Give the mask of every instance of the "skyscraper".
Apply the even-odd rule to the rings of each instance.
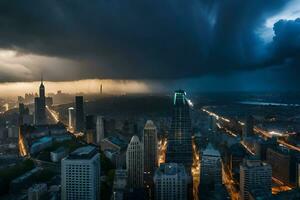
[[[76,131],[83,131],[84,127],[84,109],[83,100],[83,96],[76,96],[75,99],[76,122]]]
[[[184,165],[175,163],[165,163],[160,165],[158,169],[155,172],[154,178],[155,190],[155,199],[160,200],[174,200],[172,199],[181,200],[186,200],[188,196],[187,194],[188,190],[187,188],[188,182],[188,176],[185,170],[185,169]]]
[[[75,122],[74,117],[74,108],[73,107],[69,107],[68,110],[68,124],[69,128],[74,128],[74,120]]]
[[[154,172],[156,167],[157,167],[158,162],[157,155],[157,129],[153,122],[154,121],[148,120],[145,125],[143,133],[143,135],[144,141],[143,139],[144,145],[144,171],[147,173],[152,173]]]
[[[200,181],[201,179],[200,187],[200,189],[203,185],[205,189],[205,185],[212,185],[215,187],[221,186],[222,182],[221,165],[221,157],[219,151],[213,148],[213,146],[209,143],[206,148],[202,153],[201,160],[201,166]]]
[[[45,87],[43,83],[43,79],[42,77],[41,82],[39,89],[39,97],[35,97],[34,101],[35,105],[35,111],[34,118],[35,124],[46,124],[47,122],[46,117],[45,98]]]
[[[246,121],[244,126],[243,129],[243,139],[248,138],[246,137],[250,137],[254,135],[254,120],[253,116],[250,115],[246,117]]]
[[[84,200],[96,200],[100,199],[100,156],[96,147],[92,146],[85,146],[79,148],[73,152],[67,157],[61,161],[61,183],[62,187],[61,191],[62,195],[62,200],[75,200],[79,199]]]
[[[249,198],[249,193],[252,193],[255,189],[259,189],[265,193],[266,194],[270,194],[271,196],[272,173],[272,169],[270,165],[266,163],[264,163],[259,160],[255,160],[245,159],[242,165],[240,165],[240,199],[243,200],[248,200]]]
[[[143,145],[140,141],[138,137],[139,136],[134,135],[131,139],[131,140],[127,148],[126,157],[126,165],[128,173],[128,184],[129,188],[142,188],[143,186],[144,165],[144,155]]]
[[[96,143],[99,144],[100,144],[101,140],[104,139],[104,124],[103,117],[101,116],[97,116],[96,121]]]
[[[86,116],[85,125],[85,130],[86,142],[90,144],[95,144],[96,140],[96,127],[95,116],[93,115],[88,115]]]
[[[168,136],[168,143],[166,157],[167,162],[171,162],[180,163],[184,164],[187,168],[190,168],[192,164],[192,141],[191,143],[192,135],[190,115],[190,110],[188,101],[186,97],[186,93],[182,90],[177,90],[179,91],[175,91],[173,102],[173,110],[171,126],[170,134]]]

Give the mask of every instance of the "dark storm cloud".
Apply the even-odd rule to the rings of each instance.
[[[66,74],[66,79],[91,78],[100,77],[104,78],[139,79],[168,79],[196,77],[209,74],[222,74],[242,70],[247,70],[265,67],[282,63],[288,57],[294,59],[299,57],[295,51],[299,51],[299,46],[294,46],[292,50],[288,45],[294,45],[296,40],[298,27],[291,22],[279,22],[274,26],[275,34],[274,42],[269,47],[265,46],[254,31],[265,22],[266,18],[280,11],[288,1],[284,0],[191,0],[187,1],[179,0],[145,0],[141,1],[131,0],[92,0],[88,1],[74,0],[49,1],[19,0],[1,0],[0,5],[0,48],[13,49],[17,50],[21,53],[30,53],[71,59],[79,63],[80,67],[74,67],[75,73]],[[265,48],[270,48],[272,54],[265,54]],[[287,53],[281,54],[282,49],[288,49]]]

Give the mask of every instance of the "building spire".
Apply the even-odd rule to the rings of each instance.
[[[43,84],[43,72],[41,72],[41,84]]]

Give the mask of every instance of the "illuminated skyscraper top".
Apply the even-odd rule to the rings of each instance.
[[[168,144],[166,158],[167,162],[171,162],[180,163],[184,164],[186,167],[190,167],[192,163],[192,145],[191,140],[192,132],[191,128],[190,109],[188,101],[185,91],[181,90],[177,90],[174,94],[173,105],[173,112],[171,126],[170,134],[168,136]]]

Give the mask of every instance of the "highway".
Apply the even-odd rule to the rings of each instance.
[[[256,126],[254,126],[254,132],[262,137],[266,138],[270,138],[274,135],[272,133],[262,129]],[[280,144],[285,147],[289,149],[291,149],[300,152],[300,147],[294,145],[287,142],[280,138],[277,139],[278,144]],[[218,120],[220,120],[226,123],[230,123],[230,119],[226,118],[208,110],[203,108],[202,111],[214,117]],[[228,133],[233,136],[237,136],[237,134],[236,134],[231,131],[227,129],[224,128],[226,127],[221,127],[222,128]],[[242,126],[246,125],[245,124],[244,122],[240,121],[239,120],[239,124]],[[219,123],[216,125],[220,127],[220,125],[220,123]]]

